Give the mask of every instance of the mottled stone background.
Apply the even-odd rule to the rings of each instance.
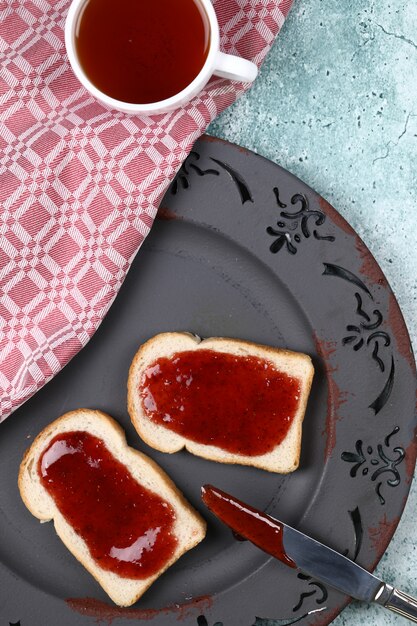
[[[339,0],[295,0],[293,8],[253,88],[210,126],[209,133],[242,145],[275,161],[302,179],[330,201],[351,224],[369,247],[386,275],[401,306],[416,353],[417,349],[417,6],[417,0]],[[394,538],[376,571],[381,578],[417,596],[417,485],[414,481],[404,514]],[[352,603],[334,622],[334,626],[389,626],[406,624],[405,620],[379,608]]]

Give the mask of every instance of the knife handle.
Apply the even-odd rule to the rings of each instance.
[[[416,599],[393,587],[386,585],[386,586],[390,592],[388,599],[383,604],[384,607],[394,612],[399,614],[417,624],[417,599]]]

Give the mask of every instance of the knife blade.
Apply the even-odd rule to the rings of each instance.
[[[256,509],[221,490],[205,484],[202,488],[202,498],[207,507],[222,521],[239,535],[249,540],[262,550],[276,558],[290,567],[297,568],[349,596],[368,603],[375,602],[417,623],[417,600],[381,580],[351,560],[325,545],[284,523]]]

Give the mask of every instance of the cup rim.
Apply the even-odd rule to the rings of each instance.
[[[92,95],[104,104],[114,109],[128,113],[159,114],[173,109],[187,102],[202,89],[212,75],[215,65],[215,59],[219,49],[220,38],[217,17],[210,0],[193,0],[200,3],[207,16],[210,29],[210,38],[209,49],[206,60],[197,76],[184,89],[170,97],[156,102],[136,104],[122,101],[109,96],[96,87],[90,80],[84,71],[76,53],[75,40],[74,36],[76,23],[83,6],[88,0],[72,0],[65,23],[65,46],[70,64],[78,80]]]

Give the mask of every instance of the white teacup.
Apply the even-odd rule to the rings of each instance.
[[[156,102],[144,104],[139,104],[124,102],[111,97],[97,88],[88,78],[78,58],[75,42],[75,33],[79,17],[87,0],[73,0],[70,6],[65,25],[65,43],[69,61],[77,78],[90,93],[101,102],[108,107],[132,114],[150,115],[163,113],[183,106],[202,90],[212,75],[218,76],[241,82],[251,82],[256,78],[258,70],[255,64],[245,59],[232,55],[225,54],[220,51],[220,39],[219,26],[215,12],[210,0],[196,0],[207,16],[209,25],[210,45],[206,60],[201,70],[189,85],[176,94],[166,99]]]

